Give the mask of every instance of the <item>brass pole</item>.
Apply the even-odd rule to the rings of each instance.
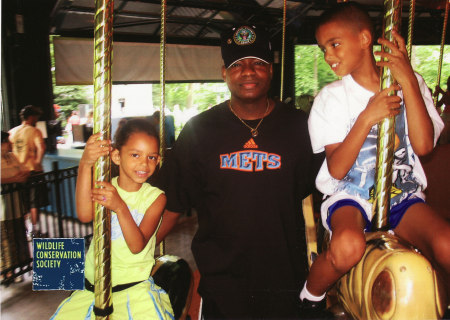
[[[407,50],[409,59],[411,59],[412,51],[412,46],[413,32],[415,13],[415,0],[410,0],[409,18],[408,29],[407,46]]]
[[[440,86],[441,73],[442,67],[443,58],[445,41],[446,31],[448,19],[448,15],[450,3],[450,0],[447,0],[445,10],[444,21],[442,34],[440,50],[439,64],[438,69],[438,73],[436,82],[436,86]],[[439,95],[437,93],[434,97],[434,102],[435,106],[437,104]]]
[[[281,76],[280,97],[280,101],[283,101],[284,85],[284,77],[285,57],[285,47],[286,21],[287,1],[283,0],[283,20],[282,41],[282,46],[281,67]]]
[[[165,27],[166,21],[166,0],[161,0],[161,17],[160,40],[160,118],[159,123],[160,133],[159,131],[160,139],[160,153],[161,157],[160,166],[161,166],[164,160],[165,152],[165,82],[166,60],[166,31]],[[160,256],[164,255],[165,251],[165,243],[163,240],[160,245]]]
[[[110,140],[111,136],[110,132],[111,116],[110,112],[111,106],[111,75],[112,41],[112,33],[114,0],[96,0],[95,24],[94,39],[94,124],[93,133],[102,132],[101,140]],[[94,279],[95,291],[95,302],[94,311],[96,315],[96,319],[109,319],[109,315],[112,313],[111,284],[111,232],[110,227],[111,223],[110,210],[96,203],[94,207],[94,233],[93,237],[94,245],[95,267]],[[110,157],[106,156],[98,159],[95,165],[93,177],[94,181],[110,181]]]
[[[388,218],[390,206],[390,194],[392,183],[393,163],[395,136],[395,117],[390,117],[384,119],[378,123],[377,160],[376,158],[375,195],[373,225],[374,230],[382,230],[390,228]],[[383,37],[390,41],[394,41],[392,33],[393,30],[399,31],[401,19],[401,0],[384,0]],[[380,79],[380,84],[381,90],[389,87],[396,82],[388,67],[384,67],[381,72]],[[390,52],[389,47],[383,46],[382,50],[386,52]],[[389,95],[396,95],[396,91],[391,91]]]

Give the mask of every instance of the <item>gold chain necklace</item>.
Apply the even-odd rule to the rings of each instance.
[[[269,99],[267,99],[267,106],[265,112],[256,127],[254,128],[250,126],[243,120],[239,117],[233,109],[231,105],[231,101],[229,99],[228,104],[228,105],[233,114],[248,128],[250,129],[252,137],[257,137],[259,132],[258,132],[257,128],[258,129],[267,113],[268,112],[270,103],[269,104]]]

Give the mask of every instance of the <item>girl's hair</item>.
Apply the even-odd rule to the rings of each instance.
[[[157,131],[151,122],[145,119],[141,118],[136,118],[138,119],[133,119],[128,121],[122,126],[118,129],[114,136],[113,147],[119,150],[125,145],[132,134],[137,133],[144,133],[157,139],[158,145],[159,148],[159,136]]]

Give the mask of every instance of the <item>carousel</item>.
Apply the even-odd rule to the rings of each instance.
[[[391,194],[395,137],[395,117],[385,119],[378,124],[377,165],[373,228],[372,232],[366,234],[367,247],[364,255],[360,262],[338,282],[328,294],[327,301],[328,308],[340,319],[441,319],[447,310],[450,299],[442,279],[432,265],[419,251],[390,232],[388,223],[390,194]],[[101,140],[111,140],[111,88],[112,84],[114,0],[95,0],[94,52],[94,133],[102,133]],[[95,217],[93,223],[93,240],[95,247],[95,310],[99,310],[96,319],[109,319],[113,310],[110,257],[111,237],[110,211],[99,204],[95,204]],[[160,247],[160,256],[152,273],[156,283],[168,292],[177,318],[186,319],[193,291],[192,273],[185,261],[166,252],[163,243]],[[308,261],[310,266],[321,249],[319,242],[326,246],[326,240],[320,241],[318,234],[317,216],[314,212],[313,198],[310,196],[303,201],[303,212],[306,225],[307,253]],[[159,77],[160,87],[160,120],[165,118],[166,50],[167,7],[166,0],[161,0],[160,11]],[[383,6],[383,34],[386,39],[393,40],[392,30],[401,31],[402,10],[406,7],[401,0],[385,0],[378,5]],[[284,100],[285,44],[286,27],[289,23],[287,1],[283,0],[282,34],[281,54],[280,99]],[[444,8],[445,12],[438,69],[437,83],[440,83],[442,65],[450,0],[444,1],[425,1],[430,5]],[[94,181],[111,181],[111,165],[109,157],[102,157],[96,163],[94,173]],[[410,56],[414,36],[415,0],[410,0],[408,13],[409,17],[407,47]],[[386,89],[396,82],[388,68],[384,68],[381,75],[380,89]],[[164,160],[164,121],[160,121],[161,153]]]

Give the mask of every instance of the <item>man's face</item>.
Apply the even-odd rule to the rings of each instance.
[[[259,59],[253,58],[247,58],[236,62],[227,68],[223,67],[222,70],[222,75],[224,80],[227,84],[233,98],[250,101],[266,97],[269,90],[272,77],[272,65],[265,62]]]

